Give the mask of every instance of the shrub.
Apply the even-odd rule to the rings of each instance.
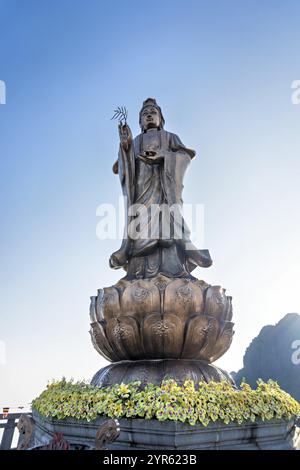
[[[266,383],[260,380],[256,389],[252,389],[248,384],[242,382],[240,390],[235,390],[226,382],[217,383],[213,382],[208,383],[200,382],[196,387],[194,382],[188,380],[181,386],[172,380],[165,380],[160,387],[149,383],[145,388],[141,389],[139,381],[128,384],[118,384],[105,388],[100,388],[81,382],[68,381],[64,380],[50,383],[46,390],[37,398],[33,401],[32,405],[41,415],[58,419],[75,418],[90,421],[95,419],[99,416],[105,416],[113,418],[137,418],[178,421],[192,425],[200,423],[206,427],[210,422],[221,421],[226,424],[233,422],[242,423],[246,421],[281,419],[288,420],[300,415],[300,404],[280,388],[276,382],[270,380]]]

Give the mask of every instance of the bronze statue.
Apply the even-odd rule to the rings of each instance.
[[[143,104],[139,117],[141,132],[134,140],[124,114],[125,122],[119,122],[120,146],[118,160],[113,167],[113,171],[119,175],[123,193],[126,198],[127,220],[123,242],[119,250],[112,254],[110,258],[110,266],[116,269],[122,267],[127,271],[127,279],[154,277],[160,273],[170,277],[191,277],[190,273],[198,266],[209,267],[212,261],[208,250],[199,250],[191,243],[189,230],[181,214],[183,181],[185,172],[190,162],[195,156],[195,151],[185,147],[178,136],[164,130],[164,119],[161,109],[157,104],[155,99],[148,98]],[[138,228],[135,237],[131,236],[130,227]],[[138,214],[133,213],[135,208],[139,207]]]
[[[99,370],[92,379],[92,383],[101,387],[122,382],[126,383],[138,380],[144,385],[149,382],[159,384],[167,377],[181,383],[189,377],[197,383],[201,380],[210,381],[232,380],[229,374],[211,364],[225,353],[230,346],[233,337],[232,306],[231,299],[220,286],[212,286],[192,276],[191,272],[196,266],[207,267],[212,263],[208,250],[199,250],[190,242],[190,233],[181,213],[183,181],[185,171],[196,152],[184,146],[178,136],[164,130],[164,119],[160,108],[154,99],[149,98],[143,104],[140,114],[141,133],[134,140],[126,120],[128,115],[124,108],[118,108],[115,114],[119,119],[120,146],[118,158],[112,170],[119,175],[124,195],[126,199],[127,219],[122,245],[109,259],[112,268],[124,268],[128,274],[112,286],[99,289],[97,296],[91,297],[90,313],[92,342],[96,350],[113,364]]]

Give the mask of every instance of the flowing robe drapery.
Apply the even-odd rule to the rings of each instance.
[[[154,130],[138,135],[126,152],[120,144],[118,160],[118,171],[123,192],[126,199],[126,224],[122,246],[113,256],[120,260],[118,267],[125,267],[128,278],[143,277],[151,277],[160,272],[168,276],[189,276],[190,271],[196,267],[197,263],[192,261],[190,254],[186,249],[187,243],[191,246],[189,230],[181,214],[183,182],[184,175],[191,160],[195,155],[195,151],[185,147],[177,135],[163,130]],[[163,162],[159,164],[149,164],[139,159],[139,155],[143,154],[148,151],[159,151],[163,156]],[[174,214],[167,214],[166,209],[176,207],[178,217],[174,218]],[[170,223],[169,233],[165,237],[166,220]],[[181,232],[180,240],[175,238],[173,234]],[[141,210],[136,212],[139,206]]]

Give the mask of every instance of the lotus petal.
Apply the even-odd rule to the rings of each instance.
[[[231,296],[227,296],[227,307],[226,312],[223,319],[224,321],[228,321],[231,322],[233,314],[232,309],[232,298]]]
[[[146,314],[156,312],[160,310],[160,294],[159,290],[152,280],[141,280],[133,282],[127,287],[124,290],[121,299],[121,305],[122,315],[134,315],[138,318],[142,319]]]
[[[137,320],[132,317],[122,316],[118,318],[113,318],[107,322],[106,331],[107,337],[111,346],[119,358],[120,360],[127,359],[136,359],[143,355],[143,351],[141,349],[141,343],[139,330],[139,326]]]
[[[106,358],[107,360],[112,361],[117,361],[118,357],[113,350],[108,342],[103,329],[102,325],[98,322],[93,322],[92,324],[91,322],[91,327],[90,332],[93,345],[97,351],[98,352]]]
[[[143,344],[147,359],[148,358],[178,358],[182,349],[184,329],[184,323],[176,314],[151,314],[145,318],[142,326]]]
[[[194,315],[188,322],[185,337],[184,345],[182,353],[180,358],[187,359],[195,359],[198,355],[201,349],[205,342],[209,320],[205,315]]]
[[[176,279],[169,284],[166,288],[164,298],[164,312],[177,314],[181,318],[186,319],[195,312],[200,313],[203,311],[203,298],[202,289],[196,284],[187,279]]]
[[[90,322],[93,323],[97,322],[98,320],[96,308],[96,304],[97,298],[96,296],[91,296],[90,299],[91,300],[90,307]]]
[[[121,315],[119,296],[118,290],[114,287],[109,287],[98,290],[97,303],[97,315],[99,319],[103,319],[108,320],[115,317]]]
[[[229,316],[230,314],[230,309],[228,306],[228,302],[231,304],[225,294],[225,289],[219,286],[211,286],[206,290],[204,312],[205,314],[215,318],[225,320],[229,309]]]
[[[213,362],[215,361],[223,355],[229,348],[232,342],[234,331],[233,333],[233,329],[234,323],[225,321],[223,327],[215,344],[214,351],[213,356],[212,354],[211,361]]]
[[[194,359],[199,359],[203,360],[207,362],[212,362],[211,358],[214,353],[215,344],[220,330],[219,321],[212,317],[208,317],[208,323],[205,329],[206,335],[205,341],[200,350],[196,355]]]

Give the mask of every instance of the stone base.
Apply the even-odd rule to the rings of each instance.
[[[161,422],[157,420],[131,419],[119,419],[121,432],[118,440],[108,446],[108,450],[148,450],[171,449],[186,450],[300,450],[300,429],[295,426],[295,421],[274,420],[265,422],[259,421],[255,423],[248,422],[241,425],[234,423],[228,425],[218,422],[209,424],[206,428],[199,424],[193,426],[177,422],[169,421]],[[45,418],[33,410],[33,417],[35,421],[35,445],[41,445],[50,441],[54,433],[63,433],[65,439],[74,444],[83,444],[93,447],[97,430],[107,418],[101,417],[91,422],[73,419],[59,420],[51,418]]]
[[[218,382],[223,381],[227,381],[234,386],[234,382],[231,376],[227,372],[220,369],[213,365],[198,360],[170,359],[164,359],[160,360],[152,360],[124,361],[113,363],[99,370],[92,379],[91,384],[101,387],[111,386],[111,385],[136,381],[141,381],[143,387],[149,383],[160,385],[164,379],[174,379],[178,384],[182,384],[186,379],[190,379],[197,383],[201,381],[209,382],[214,381]]]

